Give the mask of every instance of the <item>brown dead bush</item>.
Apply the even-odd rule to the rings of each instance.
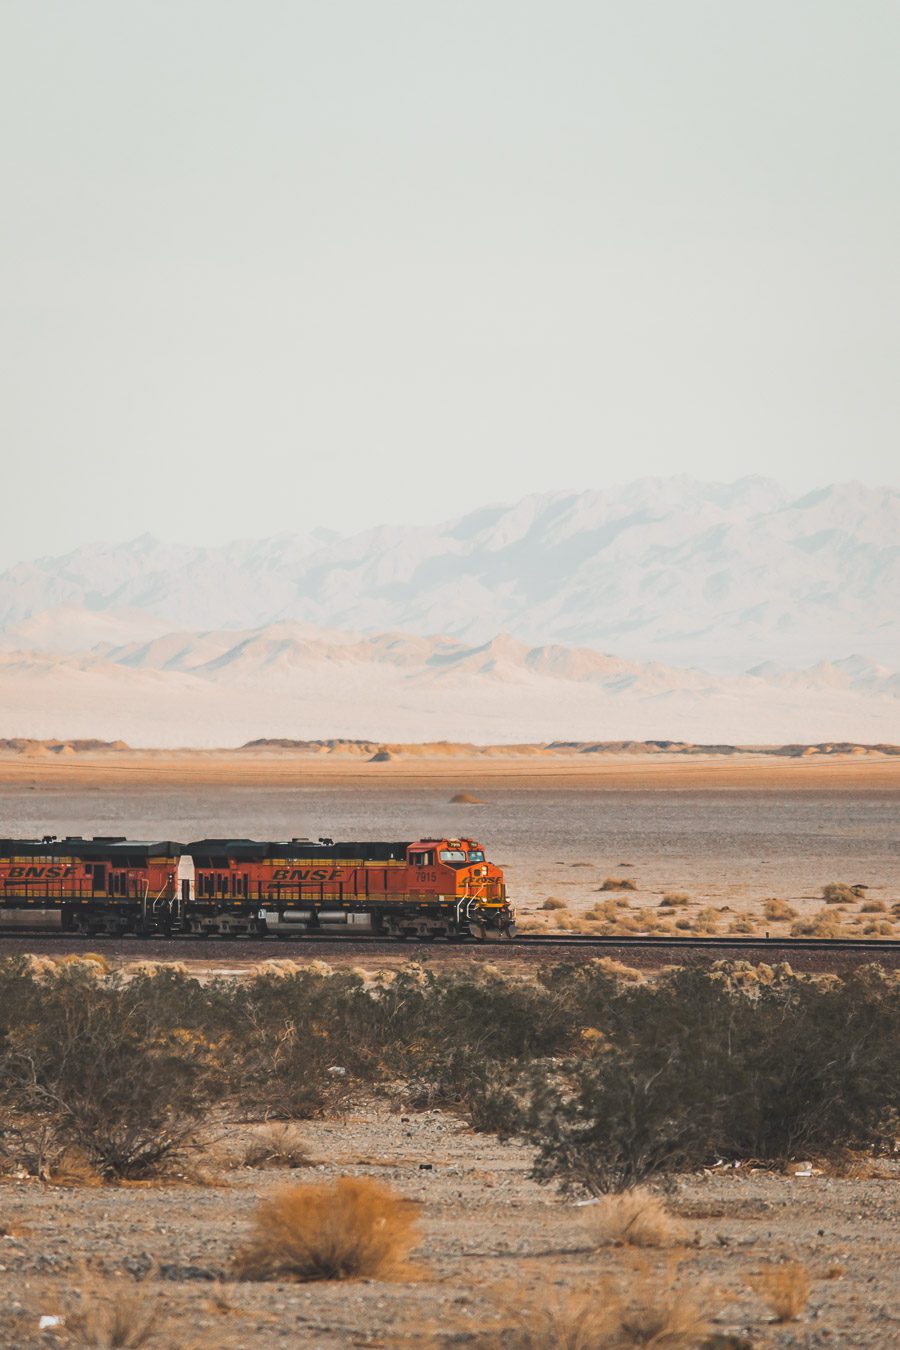
[[[612,1350],[619,1324],[617,1303],[614,1299],[608,1300],[595,1292],[551,1300],[538,1307],[518,1308],[505,1312],[506,1324],[500,1330],[488,1330],[469,1339],[475,1350]]]
[[[794,937],[807,936],[829,938],[841,936],[843,929],[839,915],[822,910],[814,915],[799,919],[791,925],[790,935]]]
[[[540,908],[544,910],[554,911],[559,910],[564,910],[568,908],[566,902],[556,897],[548,897],[543,903]]]
[[[631,1306],[621,1314],[617,1335],[610,1350],[628,1350],[632,1347],[651,1347],[655,1350],[696,1350],[709,1340],[710,1324],[695,1302],[687,1295],[664,1285],[655,1284],[648,1279],[640,1282]]]
[[[860,906],[860,912],[865,914],[868,913],[883,913],[887,912],[887,907],[884,901],[876,899],[866,901],[866,902]]]
[[[681,1225],[669,1212],[661,1197],[646,1187],[637,1186],[623,1192],[603,1196],[585,1211],[588,1231],[595,1247],[619,1244],[640,1247],[662,1247],[675,1245],[684,1241],[687,1235]]]
[[[639,1271],[631,1280],[626,1299],[615,1287],[608,1284],[597,1289],[536,1306],[517,1308],[501,1331],[486,1331],[472,1342],[476,1350],[630,1350],[634,1347],[653,1347],[657,1350],[696,1350],[708,1341],[710,1325],[694,1301],[673,1287],[670,1279],[659,1280]]]
[[[635,881],[629,878],[607,877],[598,889],[601,891],[633,891],[637,890],[637,885]]]
[[[141,1287],[121,1287],[110,1282],[100,1283],[85,1276],[76,1306],[63,1314],[63,1323],[67,1336],[67,1344],[82,1347],[96,1347],[100,1350],[134,1350],[152,1344],[178,1350],[179,1341],[174,1341],[161,1327],[160,1301]]]
[[[784,900],[772,897],[766,900],[763,907],[764,918],[772,922],[790,921],[796,919],[797,911]]]
[[[734,935],[751,935],[756,932],[757,926],[757,920],[751,915],[744,914],[736,917],[729,926],[728,933]]]
[[[851,904],[861,897],[861,889],[844,884],[832,882],[823,886],[821,894],[826,904]]]
[[[308,1185],[283,1188],[257,1208],[251,1237],[234,1258],[235,1275],[244,1280],[291,1280],[302,1281],[362,1278],[379,1279],[400,1278],[409,1271],[408,1254],[418,1239],[416,1224],[418,1207],[386,1187],[368,1179],[344,1177],[333,1184]]]
[[[680,907],[687,906],[690,902],[690,897],[686,893],[676,892],[669,892],[664,894],[660,902],[661,906]]]
[[[779,1322],[794,1320],[803,1312],[808,1300],[810,1289],[809,1273],[800,1262],[793,1261],[778,1265],[767,1266],[757,1274],[749,1277],[747,1282],[754,1291],[759,1294]]]
[[[310,1165],[310,1160],[301,1136],[295,1127],[287,1122],[268,1124],[258,1129],[247,1144],[242,1161],[244,1167],[257,1169],[268,1168],[296,1169]]]

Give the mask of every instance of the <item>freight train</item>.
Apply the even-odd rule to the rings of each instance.
[[[55,928],[84,935],[161,934],[239,935],[293,937],[319,933],[373,934],[400,938],[448,938],[505,939],[514,935],[515,913],[507,899],[503,871],[487,860],[482,846],[472,839],[424,839],[413,842],[336,842],[328,838],[265,842],[248,839],[207,839],[185,844],[172,841],[132,841],[122,837],[47,836],[39,840],[0,840],[0,928]]]

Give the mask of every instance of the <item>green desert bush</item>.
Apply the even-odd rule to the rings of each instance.
[[[787,1159],[800,1156],[832,1156],[848,1149],[889,1149],[899,1120],[900,1090],[896,1046],[900,1032],[900,983],[875,967],[826,983],[773,974],[765,981],[729,980],[727,968],[712,972],[678,971],[656,983],[619,989],[603,1012],[603,1034],[582,1057],[534,1067],[519,1132],[536,1147],[535,1177],[597,1195],[627,1188],[658,1174],[699,1166],[719,1158]]]
[[[103,1177],[141,1177],[155,1172],[189,1144],[217,1086],[210,1042],[202,1032],[169,1025],[166,1018],[155,1016],[144,985],[111,980],[101,985],[74,967],[62,970],[48,983],[18,989],[21,1001],[14,1015],[4,1006],[0,1099],[5,1109],[8,1133],[28,1152],[29,1141],[40,1140],[45,1154],[77,1149]]]

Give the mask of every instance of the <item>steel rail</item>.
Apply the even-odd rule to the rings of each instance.
[[[557,934],[521,934],[512,939],[515,943],[546,946],[561,945],[567,946],[699,949],[775,950],[886,951],[900,953],[900,940],[884,938],[872,939],[798,937],[794,938],[771,937],[725,936],[602,935],[561,932]]]

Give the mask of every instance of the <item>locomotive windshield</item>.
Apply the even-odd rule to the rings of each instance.
[[[465,865],[467,861],[467,854],[465,849],[442,849],[440,852],[440,862],[451,865]]]
[[[474,863],[480,863],[485,861],[485,856],[483,851],[479,849],[472,849],[469,853],[469,862]]]

